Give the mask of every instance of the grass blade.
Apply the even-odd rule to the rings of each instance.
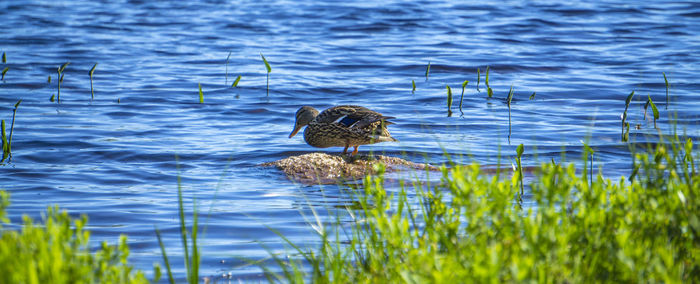
[[[462,83],[462,91],[459,106],[460,111],[463,115],[462,109],[463,97],[464,96],[465,88],[469,82],[470,81],[466,80]]]
[[[156,227],[155,226],[155,231],[160,248],[162,253],[168,276],[169,282],[169,283],[174,284],[175,284],[175,281],[173,276],[172,273],[170,265],[166,252],[163,241],[162,240],[160,230]]]
[[[529,100],[533,100],[535,98],[536,92],[534,92],[530,95]]]
[[[2,63],[7,63],[7,61],[6,52],[3,52],[2,59]]]
[[[509,109],[511,107],[511,103],[514,93],[513,89],[513,85],[511,85],[507,98],[507,105]]]
[[[429,76],[429,75],[431,64],[430,60],[429,62],[426,69],[425,75],[426,81],[428,80]]]
[[[240,80],[242,76],[240,74],[235,80],[232,85],[231,87],[237,87]]]
[[[487,87],[487,89],[490,85],[489,84],[489,78],[490,68],[491,67],[487,66],[485,78],[485,84]]]
[[[477,85],[476,87],[478,92],[480,92],[479,86],[480,82],[480,68],[477,68]]]
[[[664,108],[668,109],[669,99],[669,84],[667,78],[665,74],[665,72],[662,72],[664,78],[666,90],[666,107]]]
[[[452,113],[451,108],[453,99],[452,97],[452,93],[451,89],[449,85],[446,85],[447,93],[447,102],[448,112],[448,116],[451,116]]]
[[[94,99],[93,79],[93,74],[98,64],[99,63],[95,63],[91,69],[90,68],[89,75],[90,79],[91,93],[91,99]]]
[[[2,71],[2,78],[1,76],[0,80],[4,80],[5,74],[8,72],[9,68],[10,67],[5,67]]]
[[[270,65],[262,53],[260,53],[261,56],[267,70],[267,73],[270,73],[271,71],[271,67]]]
[[[412,93],[415,93],[416,87],[415,80],[412,80]]]
[[[202,104],[204,100],[203,98],[203,94],[202,90],[201,83],[198,83],[199,89],[199,103]]]
[[[271,73],[271,69],[270,65],[262,53],[260,53],[261,56],[264,62],[265,66],[267,70],[267,73],[266,96],[269,96],[269,74]]]

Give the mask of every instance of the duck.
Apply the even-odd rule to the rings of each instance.
[[[398,140],[392,137],[387,128],[388,125],[395,124],[387,120],[396,118],[395,117],[385,116],[377,112],[361,106],[351,105],[342,105],[329,108],[321,112],[310,106],[303,106],[296,111],[295,118],[295,122],[293,130],[289,135],[289,139],[293,137],[299,132],[302,127],[306,126],[303,137],[306,143],[311,146],[319,148],[338,147],[344,147],[343,155],[347,155],[348,148],[352,146],[354,149],[351,155],[354,156],[358,153],[358,146],[363,145],[372,144],[382,142],[398,142]]]

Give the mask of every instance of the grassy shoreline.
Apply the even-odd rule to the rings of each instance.
[[[633,154],[632,176],[612,180],[590,175],[586,166],[578,168],[573,164],[542,163],[530,185],[523,185],[519,170],[510,177],[501,178],[483,173],[477,164],[441,169],[441,183],[430,185],[415,181],[412,186],[402,183],[399,193],[389,195],[384,188],[381,164],[376,166],[379,176],[366,176],[363,185],[352,192],[357,202],[356,207],[344,208],[354,220],[351,230],[342,229],[340,219],[329,226],[317,226],[320,246],[310,249],[293,244],[280,235],[302,258],[284,259],[273,255],[282,272],[274,273],[267,267],[262,267],[270,281],[297,282],[534,282],[700,282],[700,186],[697,164],[700,158],[690,139],[683,141],[675,135],[671,141],[663,141]],[[56,208],[50,208],[42,226],[25,217],[22,232],[1,230],[0,282],[45,282],[64,283],[79,279],[89,282],[148,282],[142,271],[136,270],[127,263],[128,249],[124,236],[116,247],[103,244],[101,250],[90,253],[87,247],[90,232],[83,230],[87,218],[73,219]],[[184,217],[180,214],[183,245],[188,246],[187,237],[192,239],[192,257],[187,265],[189,282],[196,283],[199,262],[195,231],[186,231]],[[522,185],[536,206],[522,210],[519,201]],[[8,202],[7,194],[3,194],[0,206],[0,218],[3,222]],[[582,159],[585,166],[591,150],[584,146]],[[413,190],[418,207],[406,195]],[[160,276],[160,269],[156,267],[155,282]],[[180,212],[184,211],[180,192]]]

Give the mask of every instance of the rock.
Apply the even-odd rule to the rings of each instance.
[[[340,181],[355,180],[363,178],[366,174],[374,172],[373,165],[377,163],[381,163],[385,165],[385,172],[389,173],[398,171],[402,169],[424,170],[427,168],[431,170],[437,170],[436,167],[426,164],[420,164],[412,162],[399,158],[380,155],[369,156],[367,155],[347,156],[331,155],[324,153],[310,153],[291,157],[276,161],[260,164],[269,167],[274,166],[282,170],[290,179],[306,184],[334,184]]]

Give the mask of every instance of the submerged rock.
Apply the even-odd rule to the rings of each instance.
[[[324,153],[310,153],[291,157],[276,161],[261,164],[261,166],[274,166],[280,169],[291,179],[306,184],[333,184],[340,181],[355,180],[363,178],[366,174],[374,172],[373,165],[377,163],[381,163],[385,165],[385,172],[389,173],[404,169],[423,170],[427,169],[436,171],[436,167],[426,164],[421,164],[412,162],[399,158],[380,155],[369,156],[367,155],[347,156],[331,155]]]

